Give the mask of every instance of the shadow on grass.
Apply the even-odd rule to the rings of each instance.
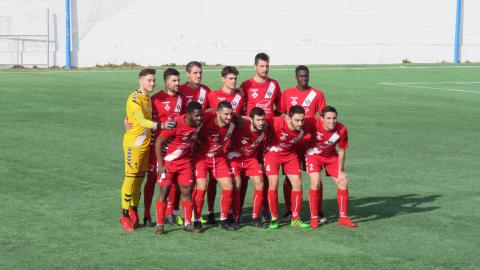
[[[348,213],[355,221],[360,223],[389,218],[400,215],[429,212],[441,208],[437,206],[424,206],[425,204],[429,204],[436,201],[442,195],[435,195],[423,196],[416,194],[404,194],[406,195],[372,197],[360,198],[350,197]],[[330,220],[337,220],[337,203],[336,199],[324,200],[324,211]],[[307,204],[309,202],[303,202]]]

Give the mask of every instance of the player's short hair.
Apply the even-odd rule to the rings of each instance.
[[[334,107],[330,106],[326,106],[321,110],[321,114],[322,118],[327,112],[333,112],[337,115],[338,115],[337,111]]]
[[[190,73],[192,68],[195,67],[197,67],[201,69],[202,68],[202,64],[200,62],[196,61],[189,61],[191,62],[187,63],[186,68],[186,72]]]
[[[253,119],[255,115],[256,116],[263,116],[265,115],[265,111],[261,108],[257,107],[254,107],[250,112],[249,116]]]
[[[177,72],[179,71],[173,68],[167,68],[164,72],[163,76],[164,80],[168,80],[166,79],[170,76],[180,76],[179,72]]]
[[[222,108],[232,109],[233,109],[233,108],[230,102],[229,102],[225,100],[221,101],[217,106],[217,107],[216,111],[218,112],[222,110],[224,109]]]
[[[156,75],[156,70],[154,69],[148,68],[144,68],[146,69],[142,69],[139,73],[139,78],[141,78],[148,75]]]
[[[307,66],[303,65],[298,65],[300,66],[297,66],[295,70],[295,74],[298,74],[299,71],[307,71],[305,72],[309,73],[309,70]]]
[[[265,53],[261,52],[263,53],[258,53],[255,57],[254,64],[256,65],[261,60],[268,62],[269,62],[269,56]]]
[[[203,109],[201,104],[199,102],[195,101],[191,101],[187,106],[186,111],[187,113],[191,113],[196,110],[201,110]]]
[[[221,72],[221,76],[224,77],[225,77],[229,74],[231,74],[238,75],[239,74],[238,70],[233,66],[227,66],[223,67],[223,68]]]
[[[303,107],[299,105],[294,105],[296,106],[292,106],[289,111],[288,114],[289,117],[293,117],[293,115],[298,114],[305,114],[305,111]]]

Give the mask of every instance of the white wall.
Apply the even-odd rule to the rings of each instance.
[[[415,62],[428,62],[453,61],[453,50],[456,0],[399,0],[395,1],[375,0],[345,0],[327,1],[317,0],[291,1],[287,0],[241,1],[203,0],[191,1],[184,0],[168,1],[137,0],[71,0],[77,4],[78,20],[74,32],[78,38],[75,42],[79,66],[90,66],[109,63],[119,64],[125,61],[146,65],[158,65],[168,63],[184,64],[191,60],[199,60],[211,64],[252,64],[253,55],[263,50],[271,55],[273,64],[343,64],[398,63],[405,59]],[[461,60],[480,61],[480,1],[464,0],[464,24]],[[58,42],[62,45],[55,54],[59,63],[64,63],[64,32],[58,31]],[[0,16],[4,12],[0,5]],[[50,1],[30,1],[37,3]],[[49,0],[58,4],[59,0]],[[58,21],[59,27],[64,22]]]

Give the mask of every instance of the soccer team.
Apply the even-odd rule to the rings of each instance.
[[[147,180],[144,186],[144,213],[143,226],[153,226],[150,211],[156,182],[160,188],[159,196],[155,203],[156,217],[155,234],[165,234],[165,223],[184,225],[184,231],[202,233],[202,223],[215,224],[214,207],[217,181],[221,187],[219,228],[226,230],[239,230],[242,222],[242,211],[249,179],[254,187],[251,221],[252,226],[263,228],[277,229],[281,221],[288,222],[295,228],[317,228],[327,222],[322,209],[323,191],[320,174],[323,168],[338,186],[337,197],[340,226],[357,227],[347,215],[348,203],[348,182],[344,167],[348,138],[346,127],[337,121],[337,110],[333,107],[327,106],[323,92],[309,86],[309,69],[301,64],[295,71],[297,85],[282,92],[277,81],[268,77],[269,67],[269,56],[263,52],[255,55],[254,66],[257,74],[237,87],[238,70],[232,66],[225,66],[221,72],[223,87],[215,91],[202,84],[202,65],[194,60],[186,65],[188,81],[181,86],[179,72],[172,68],[166,69],[163,75],[165,85],[164,89],[149,97],[156,85],[156,70],[144,69],[139,72],[139,88],[127,98],[124,139],[125,177],[121,192],[122,204],[121,226],[126,231],[133,231],[140,226],[138,211],[142,181],[147,173]],[[310,212],[310,224],[303,222],[300,217],[303,199],[302,184],[302,167],[308,173],[310,180],[309,198]],[[283,187],[286,211],[281,219],[278,214],[278,186],[281,166],[285,175]],[[207,220],[201,216],[206,193],[208,208]],[[183,219],[179,214],[180,205],[183,210]]]

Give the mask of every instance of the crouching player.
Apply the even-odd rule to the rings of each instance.
[[[159,198],[156,202],[156,213],[157,225],[154,233],[158,235],[164,233],[164,217],[167,204],[166,199],[172,184],[178,184],[181,194],[181,204],[184,211],[185,231],[201,233],[202,231],[201,227],[196,227],[191,223],[193,204],[191,198],[193,179],[194,179],[191,159],[192,147],[196,143],[199,132],[202,126],[202,105],[194,101],[188,104],[186,114],[176,118],[177,127],[171,130],[162,130],[155,143],[155,152],[158,162],[157,167],[158,177],[158,181],[160,189]],[[166,150],[165,157],[161,155],[162,144],[172,138]]]
[[[263,227],[263,225],[258,219],[260,210],[263,203],[263,188],[264,184],[263,175],[263,171],[257,159],[257,150],[262,149],[267,137],[265,130],[266,126],[265,119],[265,111],[258,107],[254,107],[250,112],[250,120],[244,120],[240,127],[233,135],[230,150],[227,155],[232,172],[235,178],[234,184],[233,201],[232,205],[234,216],[234,222],[233,226],[240,227],[240,216],[242,205],[240,196],[240,192],[242,183],[241,174],[243,171],[245,176],[250,177],[254,185],[255,189],[253,199],[252,221],[251,225],[255,227]]]
[[[307,150],[306,159],[307,170],[311,181],[309,195],[311,218],[311,227],[315,228],[319,227],[319,189],[321,185],[321,181],[320,172],[324,166],[328,176],[331,176],[337,185],[338,189],[337,194],[337,199],[339,214],[339,218],[338,225],[352,227],[358,226],[351,221],[347,214],[348,206],[348,184],[347,175],[344,169],[345,157],[345,152],[348,146],[348,137],[346,127],[337,121],[337,112],[335,108],[330,106],[322,108],[321,117],[316,119],[316,133],[313,135],[311,147]],[[338,144],[338,152],[336,148]]]
[[[140,88],[130,95],[126,104],[126,111],[127,117],[132,125],[130,129],[126,130],[123,141],[123,145],[125,161],[125,178],[123,183],[121,192],[122,202],[122,215],[120,219],[122,227],[125,231],[132,231],[139,226],[137,211],[141,189],[141,184],[148,168],[149,154],[149,146],[151,138],[151,129],[160,129],[162,123],[152,122],[152,107],[149,95],[155,87],[155,77],[156,71],[153,69],[142,69],[139,74],[139,78]]]
[[[291,107],[287,116],[283,117],[273,117],[267,121],[268,125],[272,128],[272,133],[267,144],[267,151],[265,154],[265,159],[264,164],[269,183],[268,197],[272,219],[269,228],[274,229],[279,228],[278,219],[278,193],[279,169],[282,164],[284,171],[290,180],[292,185],[291,199],[292,203],[292,215],[291,226],[299,228],[309,228],[308,224],[302,222],[300,218],[300,213],[303,199],[301,173],[300,165],[295,148],[305,135],[313,133],[315,128],[315,118],[305,118],[305,109],[298,105]]]

